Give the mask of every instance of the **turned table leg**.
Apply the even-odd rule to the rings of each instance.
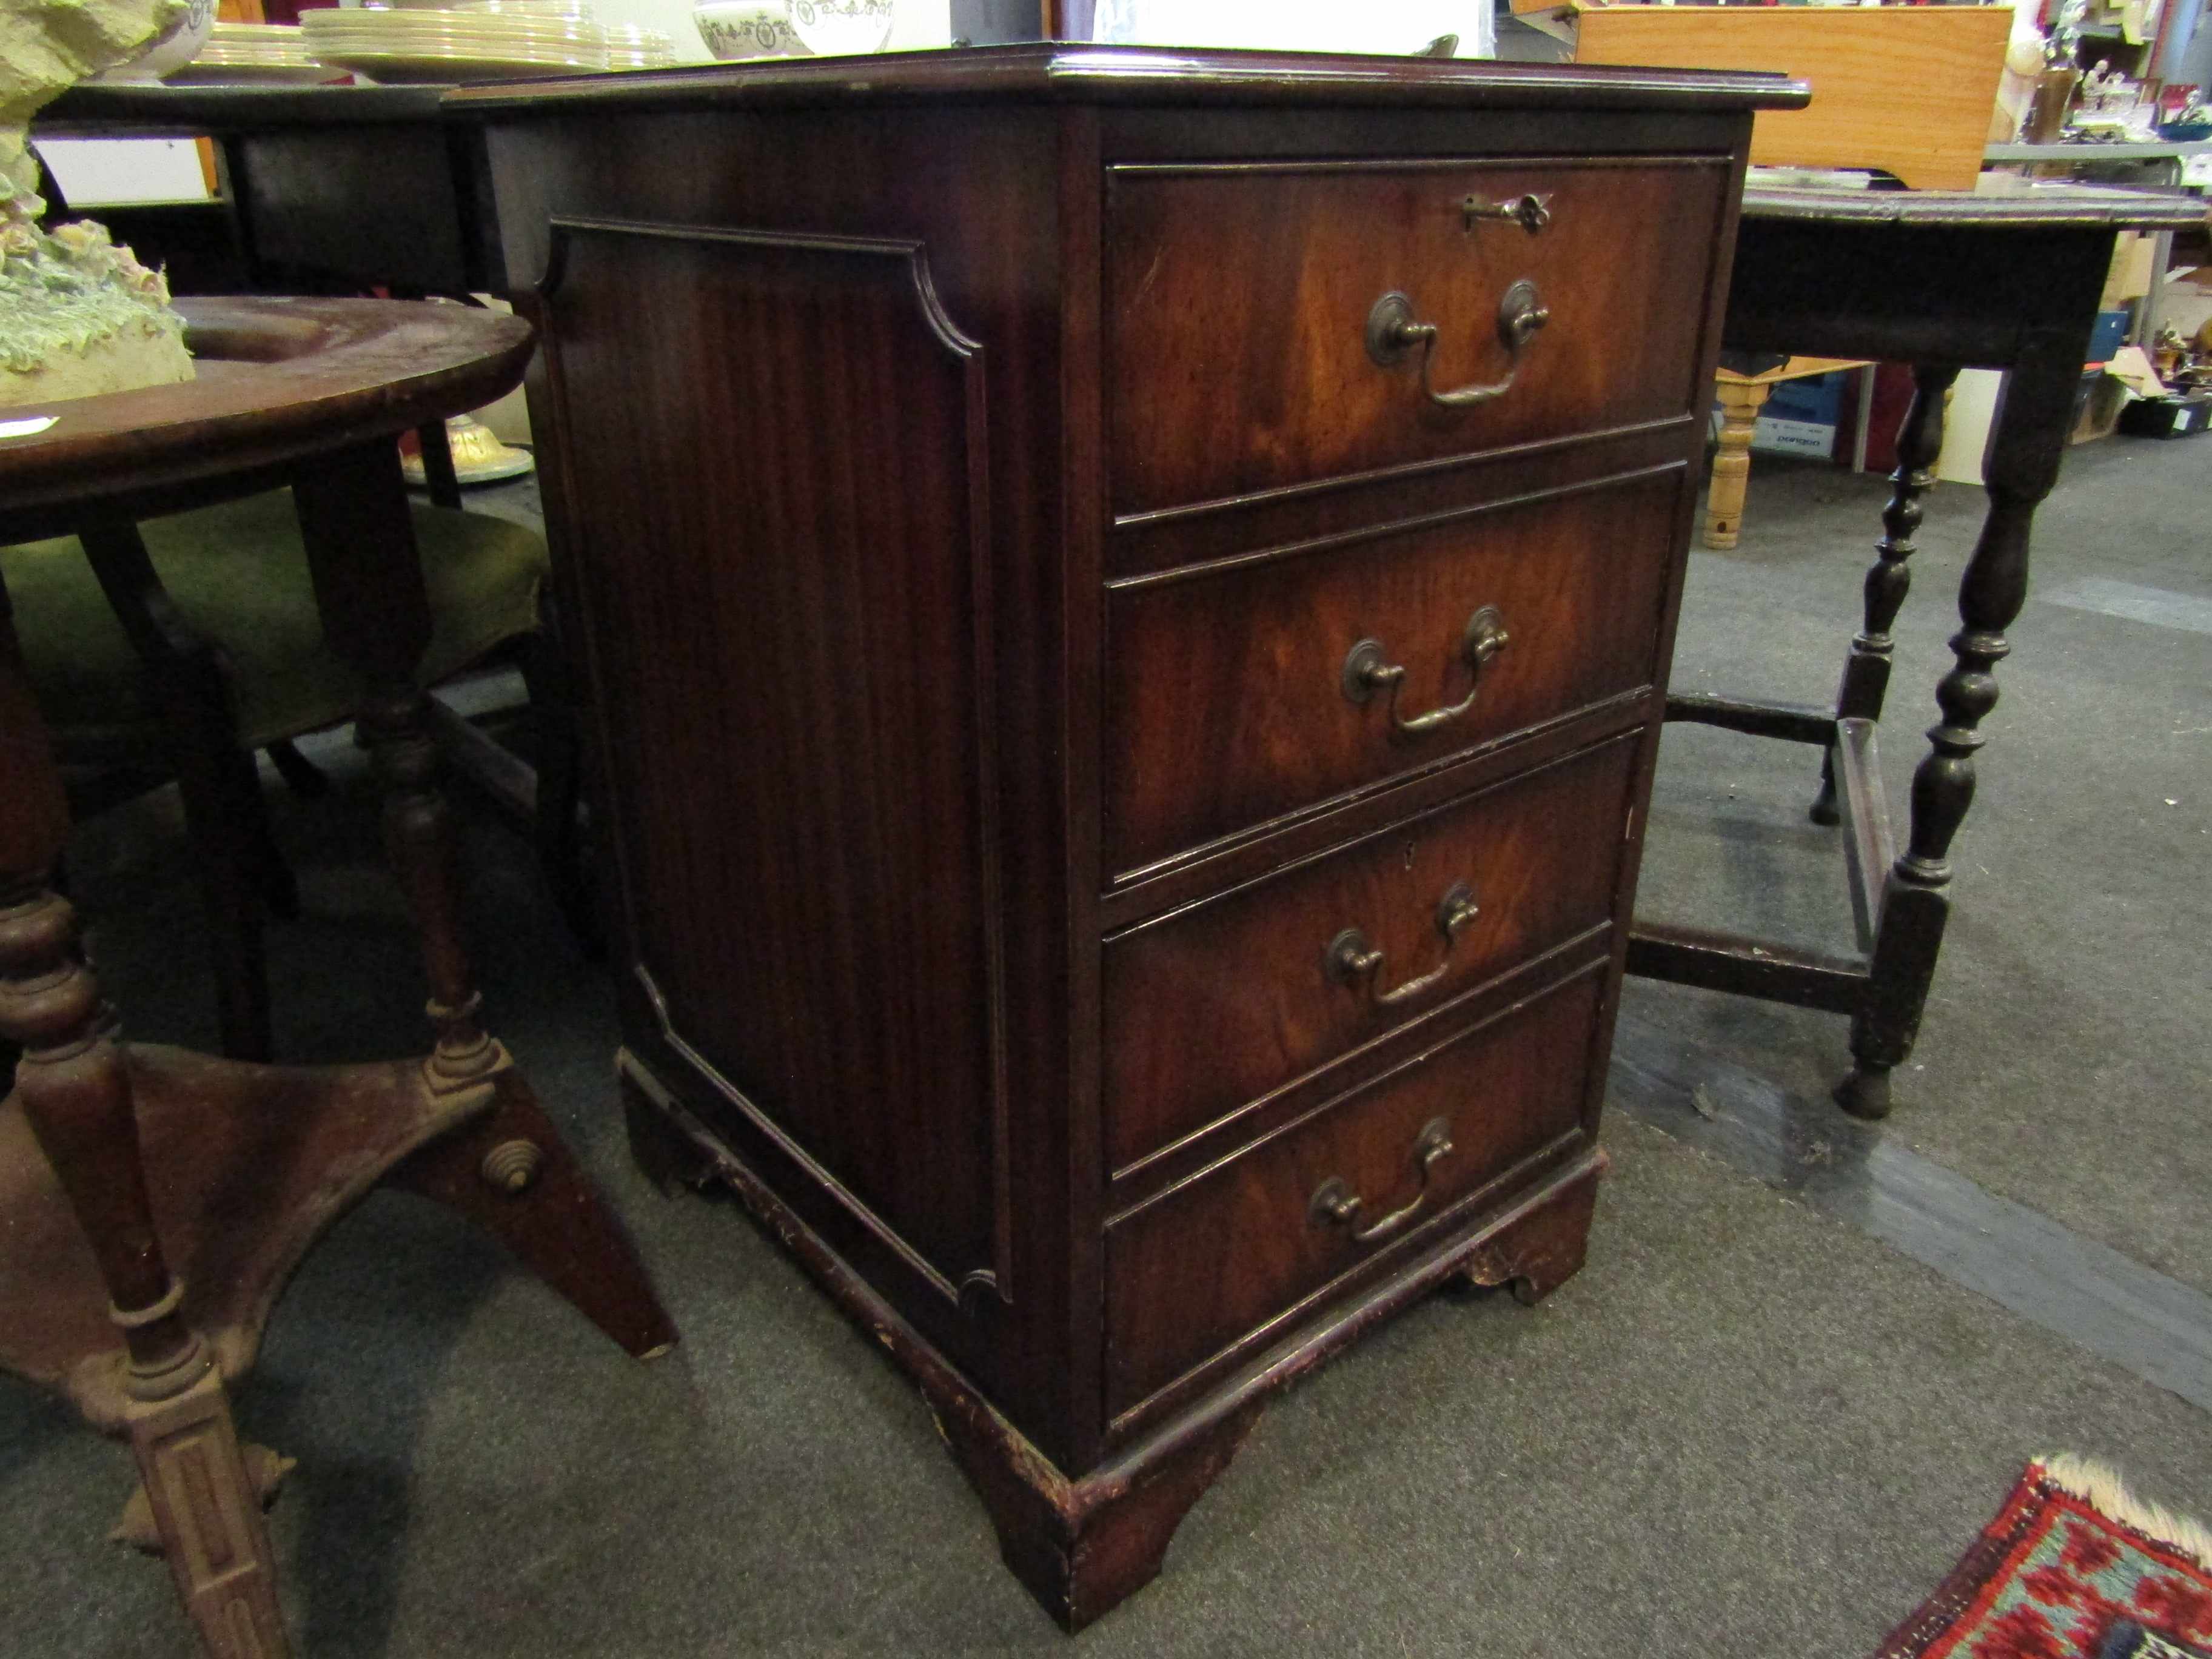
[[[465,1087],[490,1075],[504,1057],[478,1021],[480,1002],[462,940],[450,811],[438,782],[438,753],[430,732],[428,695],[416,685],[416,669],[431,638],[432,613],[421,573],[397,450],[381,441],[334,453],[304,471],[293,488],[326,643],[359,673],[368,690],[359,720],[384,792],[383,827],[386,854],[407,898],[422,951],[436,1041],[426,1068],[434,1088]]]
[[[276,1597],[273,1556],[254,1482],[249,1475],[210,1349],[182,1317],[183,1285],[171,1273],[154,1226],[130,1080],[99,988],[82,956],[75,910],[46,886],[67,831],[66,804],[30,694],[4,593],[0,592],[0,1040],[20,1048],[13,1093],[94,1251],[125,1346],[125,1422],[159,1539],[185,1606],[214,1659],[273,1659],[289,1652]]]
[[[1889,479],[1893,489],[1882,514],[1884,534],[1876,545],[1877,559],[1867,572],[1863,589],[1863,626],[1851,642],[1837,698],[1838,718],[1880,719],[1892,666],[1893,643],[1889,631],[1910,590],[1909,560],[1916,550],[1913,538],[1923,516],[1920,499],[1936,481],[1935,465],[1942,447],[1945,402],[1960,370],[1953,366],[1922,365],[1914,368],[1915,391],[1897,436],[1897,462]],[[1808,815],[1814,823],[1832,826],[1838,822],[1832,749],[1825,758],[1820,792]]]
[[[395,1181],[455,1208],[498,1237],[528,1267],[634,1355],[649,1358],[672,1346],[677,1335],[629,1241],[505,1051],[480,1021],[481,1000],[462,939],[453,831],[448,804],[438,784],[439,753],[431,732],[428,695],[416,686],[416,668],[430,639],[431,614],[395,447],[380,441],[326,457],[294,484],[301,525],[327,643],[360,673],[368,690],[361,721],[385,791],[383,820],[387,854],[408,898],[422,948],[436,1042],[424,1069],[430,1089],[441,1093],[489,1085],[498,1096],[498,1108],[465,1133],[427,1149],[395,1173]]]
[[[1725,550],[1737,545],[1747,489],[1750,448],[1759,413],[1771,392],[1771,382],[1721,380],[1715,387],[1723,416],[1709,484],[1703,544],[1709,549]]]
[[[1890,1109],[1890,1072],[1911,1052],[1949,912],[1949,846],[1973,799],[1976,752],[1985,741],[1979,726],[1998,701],[1994,666],[2010,649],[2003,632],[2024,605],[2028,580],[2030,527],[2034,510],[2055,484],[2069,427],[2073,397],[2079,380],[2079,343],[2069,338],[2014,364],[1997,414],[1984,465],[1989,508],[1962,582],[1959,603],[1962,627],[1949,642],[1956,662],[1936,689],[1942,719],[1929,732],[1932,751],[1921,761],[1912,781],[1909,843],[1886,880],[1866,995],[1854,1017],[1850,1041],[1855,1067],[1835,1091],[1838,1103],[1856,1115],[1879,1119]]]

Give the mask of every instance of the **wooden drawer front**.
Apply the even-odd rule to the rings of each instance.
[[[1114,591],[1109,600],[1104,801],[1107,867],[1118,874],[1650,684],[1683,469],[1669,467],[1569,495],[1470,514],[1438,526],[1340,548]],[[1378,690],[1358,702],[1346,694],[1346,661],[1362,641],[1375,641],[1376,657],[1406,671],[1395,693],[1395,716],[1416,719],[1475,695],[1464,714],[1416,735],[1395,729],[1392,694]],[[1464,649],[1471,620],[1489,608],[1508,641],[1472,672]]]
[[[1117,1171],[1536,955],[1608,920],[1638,734],[1632,733],[1349,847],[1116,937],[1104,948],[1104,1120],[1109,1163]],[[1446,933],[1448,896],[1464,887],[1475,911]],[[1362,973],[1346,959],[1378,951],[1383,960]]]
[[[1291,485],[1685,415],[1705,406],[1710,388],[1694,382],[1705,301],[1727,169],[1712,161],[1323,163],[1110,167],[1108,171],[1105,282],[1111,506],[1118,517],[1241,496]],[[1514,283],[1527,280],[1549,319],[1521,352],[1510,389],[1468,407],[1441,408],[1424,392],[1418,348],[1387,368],[1370,356],[1370,315],[1387,294],[1403,294],[1417,322],[1435,324],[1431,386],[1440,394],[1498,381],[1516,364],[1500,333],[1500,309]],[[1534,235],[1511,221],[1468,222],[1468,199],[1505,204],[1528,194],[1542,198],[1550,222]]]
[[[1365,1092],[1342,1098],[1109,1225],[1107,1237],[1108,1411],[1117,1416],[1402,1239],[1495,1177],[1565,1135],[1579,1121],[1603,976],[1595,971],[1468,1032],[1383,1078]],[[1362,1201],[1348,1224],[1317,1218],[1315,1194],[1332,1181]],[[1451,1149],[1419,1171],[1424,1129],[1442,1119]],[[1376,1226],[1419,1198],[1421,1206],[1381,1240],[1362,1243],[1354,1231]]]

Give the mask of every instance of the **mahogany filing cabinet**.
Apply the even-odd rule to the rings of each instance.
[[[575,617],[602,787],[633,1134],[655,1169],[726,1180],[924,1389],[1022,1580],[1071,1629],[1139,1588],[1273,1390],[1448,1278],[1547,1293],[1581,1265],[1603,1159],[1595,1139],[1752,112],[1802,102],[1803,88],[1772,76],[1042,46],[706,69],[463,92],[453,101],[487,126],[509,276],[543,332],[532,390],[551,538]]]

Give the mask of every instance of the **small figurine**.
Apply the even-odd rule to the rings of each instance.
[[[2187,357],[2189,348],[2178,329],[2168,324],[2160,329],[2154,343],[2154,366],[2160,380],[2172,384]]]

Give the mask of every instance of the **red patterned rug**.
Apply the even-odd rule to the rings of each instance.
[[[2212,1659],[2212,1530],[2130,1497],[2117,1475],[2085,1459],[2061,1455],[2033,1462],[1994,1520],[1938,1589],[1887,1638],[1874,1659]]]

